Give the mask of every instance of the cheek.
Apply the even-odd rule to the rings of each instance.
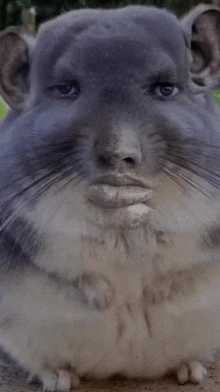
[[[180,177],[176,180],[162,174],[155,178],[153,184],[154,190],[151,201],[152,211],[150,216],[149,214],[149,223],[157,230],[162,230],[175,233],[185,233],[198,231],[203,229],[204,225],[216,220],[216,208],[209,203],[209,199],[201,192],[186,183],[185,180]]]
[[[39,108],[38,112],[33,120],[32,133],[33,131],[33,137],[40,142],[40,141],[49,136],[53,137],[55,135],[63,134],[72,127],[72,117],[69,109],[62,105],[56,104],[48,108]]]

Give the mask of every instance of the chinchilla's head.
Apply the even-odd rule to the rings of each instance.
[[[198,7],[180,21],[170,12],[152,7],[133,6],[115,10],[84,10],[72,11],[42,25],[35,39],[12,29],[7,30],[0,35],[0,92],[12,109],[1,127],[0,208],[3,259],[17,255],[25,262],[41,249],[48,247],[51,238],[60,245],[62,237],[66,237],[65,248],[81,236],[112,227],[122,231],[129,223],[130,215],[140,217],[142,210],[145,215],[146,225],[156,231],[191,231],[216,217],[216,211],[211,210],[220,184],[219,176],[220,118],[212,101],[210,90],[217,84],[220,70],[220,13],[218,9],[207,6]],[[50,261],[55,256],[51,252]]]

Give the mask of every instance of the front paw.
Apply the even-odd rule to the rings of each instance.
[[[105,277],[100,274],[90,273],[84,273],[80,278],[78,283],[78,287],[83,297],[87,304],[96,309],[102,311],[108,309],[112,306],[115,294],[114,290],[110,282]]]
[[[149,305],[154,304],[158,304],[165,301],[171,301],[181,296],[188,296],[194,293],[197,281],[201,278],[199,273],[197,274],[197,269],[193,269],[184,271],[179,271],[172,273],[168,273],[168,274],[157,277],[154,282],[150,285],[145,285],[143,291],[143,298],[145,303]]]

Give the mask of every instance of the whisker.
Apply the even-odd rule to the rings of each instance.
[[[182,173],[175,173],[168,168],[163,168],[163,172],[176,183],[183,188],[184,188],[183,184],[181,184],[178,180],[182,179],[186,183],[198,191],[202,194],[207,197],[210,197],[210,193],[209,192],[205,192],[203,187],[197,182],[194,181],[196,180],[190,180],[187,176]]]
[[[10,211],[11,207],[16,201],[16,212],[17,214],[21,212],[28,204],[30,201],[30,199],[35,199],[46,190],[56,183],[60,178],[61,177],[61,173],[60,172],[56,173],[56,172],[47,174],[40,178],[36,180],[12,196],[2,207],[2,211],[1,211],[3,215],[9,210],[9,217],[5,220],[3,225],[1,226],[1,230],[5,228],[12,220],[12,224],[14,220],[13,214],[12,216]],[[28,191],[28,197],[26,200],[22,197],[21,196],[25,195]],[[46,183],[42,182],[46,180],[47,180]],[[53,176],[54,177],[50,178],[52,174]],[[50,181],[47,181],[49,177]],[[54,175],[57,174],[56,176]],[[31,193],[29,192],[32,191]]]
[[[6,155],[1,154],[1,159],[13,158],[16,157],[22,157],[27,154],[27,156],[28,156],[33,153],[40,151],[40,155],[51,153],[50,154],[57,152],[62,155],[64,151],[68,149],[69,150],[73,150],[75,151],[77,146],[76,144],[76,140],[72,140],[70,141],[65,141],[53,143],[50,143],[45,145],[33,146],[27,150],[22,150],[17,152],[13,152],[12,154],[7,153]],[[32,157],[34,160],[34,155]],[[36,158],[40,157],[38,155]],[[79,144],[78,141],[77,139],[77,143]],[[80,138],[82,139],[82,135]]]
[[[201,165],[191,160],[169,152],[169,156],[171,156],[183,162],[183,164],[177,163],[180,167],[186,168],[187,165],[187,170],[199,177],[201,177],[206,180],[211,184],[218,188],[219,186],[220,188],[220,175],[214,171]],[[189,165],[193,165],[194,169],[191,167],[190,168]],[[196,168],[200,169],[199,170],[199,171],[195,169]],[[173,162],[172,160],[169,161]]]

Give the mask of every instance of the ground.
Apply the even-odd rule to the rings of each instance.
[[[151,392],[220,392],[220,354],[215,362],[208,365],[208,376],[204,382],[201,385],[187,384],[183,386],[178,384],[174,376],[155,381],[131,381],[113,378],[115,379],[107,381],[91,381],[93,382],[83,381],[81,385],[74,391],[79,392]],[[40,384],[27,385],[26,380],[26,374],[20,369],[14,367],[10,367],[5,365],[0,365],[0,392],[42,392]]]

